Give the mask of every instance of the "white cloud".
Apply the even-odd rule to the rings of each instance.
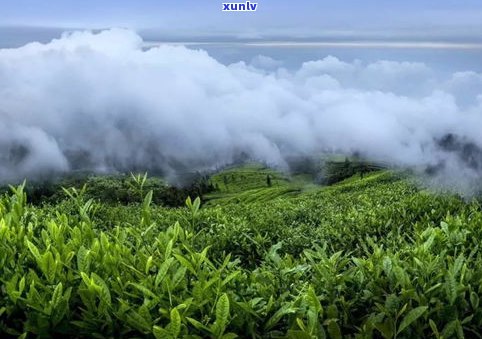
[[[279,60],[274,59],[268,56],[260,55],[258,55],[251,60],[251,65],[258,68],[269,70],[273,70],[283,66],[283,62]]]
[[[3,180],[81,167],[97,170],[140,168],[159,169],[169,172],[181,165],[200,169],[230,162],[240,151],[270,163],[282,165],[286,155],[311,154],[327,149],[335,149],[347,152],[359,151],[373,158],[387,160],[402,166],[424,167],[444,161],[454,163],[455,153],[441,150],[434,141],[448,133],[457,133],[461,140],[482,146],[482,138],[477,130],[482,124],[480,73],[456,74],[440,82],[435,71],[420,63],[381,61],[367,65],[359,61],[348,63],[331,56],[319,60],[304,63],[299,70],[292,72],[276,68],[282,65],[270,58],[258,57],[250,66],[242,63],[225,66],[213,59],[205,52],[178,46],[163,45],[146,51],[142,49],[142,40],[132,31],[114,29],[95,34],[88,32],[75,32],[45,45],[34,43],[16,49],[0,50],[0,107],[2,136],[0,140],[0,175]],[[458,89],[471,86],[472,105],[463,105],[458,98],[467,95]],[[479,177],[482,170],[461,162],[454,164]],[[14,153],[19,146],[28,151],[21,154]]]

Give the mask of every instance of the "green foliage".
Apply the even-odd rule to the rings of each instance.
[[[273,186],[286,186],[289,182],[289,178],[273,170],[257,164],[248,164],[241,167],[235,167],[226,169],[219,173],[213,175],[211,179],[214,185],[218,185],[219,189],[218,191],[225,194],[239,193],[254,189],[266,188],[268,175],[270,177],[270,181]]]
[[[147,177],[139,175],[129,179],[138,196],[138,204],[114,205],[90,197],[88,186],[64,189],[67,200],[42,206],[28,205],[24,184],[0,198],[0,333],[2,337],[137,337],[160,338],[346,338],[480,337],[482,325],[481,293],[482,261],[479,240],[482,236],[482,210],[477,202],[466,202],[454,196],[437,196],[418,189],[399,177],[387,172],[381,172],[308,193],[274,195],[269,199],[226,199],[209,206],[201,206],[201,199],[185,197],[185,208],[173,209],[157,206]],[[258,188],[248,188],[267,195],[279,188],[278,177],[272,175],[273,187],[266,187],[266,173],[261,171]],[[230,173],[227,177],[228,185],[238,179]]]
[[[171,207],[182,207],[187,196],[201,196],[214,190],[214,187],[207,178],[199,175],[195,177],[190,185],[184,186],[179,186],[169,185],[158,177],[148,177],[147,173],[141,174],[136,174],[132,173],[129,175],[109,175],[97,176],[84,174],[75,176],[73,175],[52,181],[46,182],[32,182],[25,186],[24,190],[27,194],[30,203],[39,206],[47,204],[57,204],[70,197],[69,192],[74,194],[81,193],[87,200],[92,199],[101,202],[106,205],[125,205],[142,203],[146,192],[153,191],[152,201],[156,204]],[[0,187],[0,193],[6,193],[10,191],[9,187]],[[68,190],[64,190],[65,186]]]
[[[229,168],[212,176],[211,181],[216,189],[203,197],[209,206],[220,204],[222,205],[241,202],[258,202],[269,201],[275,198],[282,197],[288,197],[300,194],[304,188],[308,186],[312,179],[295,181],[289,177],[273,170],[257,164],[249,164],[241,167]]]
[[[361,160],[356,157],[352,159],[345,157],[344,161],[340,161],[330,160],[325,162],[321,169],[322,173],[322,177],[321,182],[328,185],[336,183],[353,176],[358,173],[362,179],[365,174],[375,171],[378,171],[384,168],[384,166],[380,164],[373,163]]]

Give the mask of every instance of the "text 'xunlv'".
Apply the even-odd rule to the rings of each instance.
[[[258,4],[247,1],[246,3],[223,3],[223,11],[239,11],[243,12],[252,11],[256,11],[258,7]]]

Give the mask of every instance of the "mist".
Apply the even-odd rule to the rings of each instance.
[[[145,50],[141,37],[129,30],[111,29],[96,33],[87,31],[67,33],[60,38],[45,44],[31,43],[19,48],[0,49],[0,182],[10,182],[78,170],[105,172],[144,170],[160,173],[173,180],[180,171],[206,170],[231,163],[242,154],[275,167],[286,168],[286,157],[314,155],[325,152],[358,153],[369,159],[385,162],[420,173],[429,173],[434,183],[467,193],[482,179],[482,74],[466,70],[451,74],[443,74],[423,63],[380,61],[368,64],[358,60],[346,63],[333,56],[303,63],[297,70],[286,70],[280,61],[261,55],[252,61],[223,65],[203,51],[167,44]]]

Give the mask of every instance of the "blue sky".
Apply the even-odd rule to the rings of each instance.
[[[252,38],[287,37],[296,38],[358,36],[362,38],[395,37],[428,40],[437,38],[447,40],[473,40],[482,35],[482,0],[407,0],[403,1],[385,0],[348,0],[338,1],[292,0],[258,0],[259,8],[256,13],[223,13],[221,9],[223,0],[139,0],[135,1],[119,0],[75,0],[51,0],[47,1],[31,0],[8,0],[2,2],[0,17],[0,26],[32,26],[78,28],[101,28],[119,26],[167,35],[187,37],[206,36],[226,36]]]

